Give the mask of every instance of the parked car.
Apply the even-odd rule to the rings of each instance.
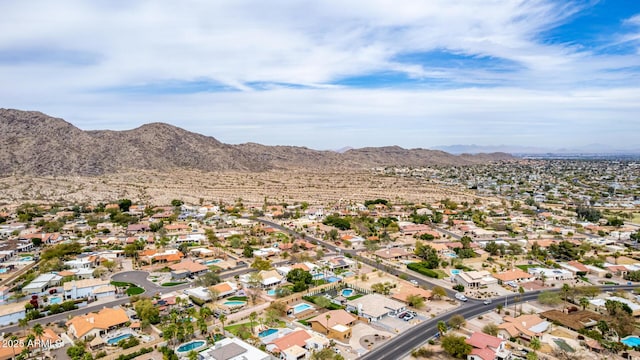
[[[468,300],[464,294],[458,292],[458,293],[455,294],[455,298],[461,301],[466,302]]]
[[[55,294],[57,293],[57,289],[53,288],[49,290],[49,294]]]

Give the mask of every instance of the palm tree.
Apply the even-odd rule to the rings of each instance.
[[[502,304],[498,304],[496,307],[497,312],[499,315],[504,307],[504,305]]]
[[[586,308],[590,303],[588,298],[584,297],[580,298],[579,302],[583,309],[584,311]]]
[[[220,314],[219,318],[218,318],[222,324],[222,335],[226,334],[225,333],[225,328],[224,330],[225,325],[224,324],[226,320],[227,319],[225,314]]]
[[[24,318],[21,319],[20,318],[18,323],[20,328],[23,328],[23,330],[25,333],[26,336],[26,328],[27,328],[29,324],[27,323],[29,322],[28,319]]]
[[[530,346],[534,351],[538,351],[541,347],[541,343],[539,338],[537,337],[533,337],[530,342]]]
[[[37,347],[39,348],[42,355],[42,342],[41,338],[44,332],[44,330],[41,324],[37,323],[33,326],[32,330],[33,334],[38,338],[38,343],[41,344]]]
[[[187,358],[190,360],[197,360],[198,358],[198,353],[192,350],[188,353]]]
[[[329,321],[331,317],[331,314],[327,313],[325,316],[326,320],[326,324],[327,334],[329,333]]]
[[[9,340],[10,340],[12,352],[13,356],[12,359],[15,359],[16,355],[15,352],[16,346],[13,345],[17,343],[18,343],[18,338],[16,335],[12,335]]]
[[[258,316],[257,317],[257,313],[254,311],[249,314],[250,325],[251,329],[251,333],[254,334],[254,325],[253,325]]]

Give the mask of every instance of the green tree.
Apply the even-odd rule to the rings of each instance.
[[[154,324],[158,324],[160,321],[160,316],[158,308],[156,308],[150,299],[145,299],[138,300],[138,301],[134,303],[134,308],[138,317],[143,325]]]
[[[33,335],[37,338],[39,343],[42,344],[42,335],[44,334],[44,330],[41,324],[39,323],[35,323],[32,329]],[[42,351],[42,346],[37,346],[42,356],[43,355]]]
[[[171,201],[171,205],[174,207],[179,207],[183,205],[185,203],[181,200],[177,199],[174,199]]]
[[[499,329],[497,325],[493,323],[488,323],[482,328],[482,332],[493,336],[497,336]]]
[[[583,310],[585,310],[587,306],[589,306],[590,303],[588,298],[584,297],[583,297],[581,298],[580,298],[579,302],[582,307]]]
[[[128,199],[121,199],[118,203],[120,211],[124,212],[128,212],[132,204],[132,201]]]
[[[431,290],[433,298],[438,300],[443,298],[447,296],[446,294],[446,290],[442,287],[438,286],[434,286]]]
[[[495,256],[498,255],[499,251],[499,245],[494,241],[489,241],[491,242],[487,243],[484,250],[488,252],[491,256]]]
[[[272,269],[271,261],[263,258],[257,257],[254,261],[250,267],[259,271],[264,270],[264,271]]]
[[[448,324],[451,328],[458,329],[465,325],[466,321],[463,316],[459,314],[455,314],[449,319]]]
[[[467,344],[465,337],[461,336],[457,336],[453,334],[449,334],[442,337],[441,345],[443,349],[449,354],[454,357],[460,359],[465,359],[472,349],[471,345]]]
[[[256,312],[254,311],[249,314],[249,318],[251,330],[252,335],[253,334],[255,334],[254,331],[254,323],[256,320],[258,316]]]
[[[406,297],[406,299],[407,303],[411,306],[417,309],[419,309],[423,307],[425,303],[425,301],[423,297],[419,295],[415,294],[411,294]]]
[[[441,336],[444,336],[445,332],[446,333],[448,328],[446,323],[445,322],[441,320],[442,321],[438,321],[437,326],[438,331]]]
[[[423,259],[425,264],[427,268],[431,269],[435,269],[439,267],[440,260],[439,256],[437,252],[432,246],[426,245],[421,242],[417,241],[414,251],[415,255]]]
[[[297,282],[301,282],[305,284],[311,284],[313,280],[313,277],[310,272],[300,269],[294,269],[290,271],[289,271],[287,275],[287,281],[294,284]]]
[[[537,337],[533,337],[530,342],[529,346],[535,351],[536,351],[540,350],[541,346],[541,342],[539,338]]]

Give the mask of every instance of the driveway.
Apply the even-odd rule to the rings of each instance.
[[[122,272],[112,275],[111,279],[112,281],[132,283],[144,289],[147,296],[152,296],[159,293],[180,290],[185,289],[191,286],[190,283],[168,287],[164,287],[160,285],[154,283],[148,280],[149,273],[145,271],[125,271],[127,272]]]

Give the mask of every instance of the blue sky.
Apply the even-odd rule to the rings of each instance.
[[[68,121],[83,129],[130,129],[149,122],[166,122],[231,143],[256,142],[271,145],[297,145],[320,149],[396,145],[409,148],[459,144],[497,145],[503,144],[566,149],[596,143],[634,149],[640,129],[640,1],[454,0],[410,1],[375,0],[271,1],[234,0],[209,2],[195,1],[61,1],[2,1],[0,9],[0,107],[41,111]]]

